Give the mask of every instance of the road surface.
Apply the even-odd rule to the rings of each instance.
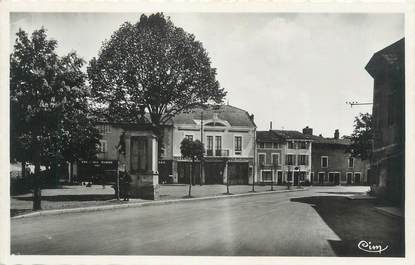
[[[370,255],[398,256],[403,255],[403,223],[401,219],[384,215],[376,211],[370,201],[356,201],[347,199],[344,195],[352,195],[362,191],[362,188],[350,187],[319,187],[305,191],[201,201],[84,213],[79,213],[18,219],[11,220],[11,254],[53,255],[198,255],[221,256],[225,255],[248,256],[363,256]],[[356,247],[361,239],[389,246],[387,250],[380,254],[366,253]]]

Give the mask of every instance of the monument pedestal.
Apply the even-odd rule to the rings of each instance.
[[[130,196],[133,198],[139,198],[153,200],[158,200],[160,196],[159,193],[158,164],[158,145],[157,138],[151,129],[144,130],[142,127],[141,130],[131,130],[126,133],[126,156],[127,170],[131,177],[130,188]]]

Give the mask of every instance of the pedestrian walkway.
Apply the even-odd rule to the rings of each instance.
[[[65,186],[58,188],[42,190],[42,210],[48,210],[77,208],[120,204],[146,202],[146,200],[138,199],[132,199],[128,202],[118,201],[115,198],[115,194],[114,190],[111,186],[93,185],[91,187],[81,186]],[[160,200],[167,200],[182,199],[188,196],[189,185],[160,185]],[[11,216],[13,216],[31,212],[32,206],[32,194],[29,193],[11,197]],[[226,185],[202,185],[204,186],[194,185],[191,194],[193,198],[223,196],[226,192]],[[229,190],[231,194],[240,194],[249,193],[253,190],[251,185],[230,185]],[[271,186],[265,186],[255,185],[255,192],[271,191]],[[286,190],[287,186],[274,186],[273,190]]]

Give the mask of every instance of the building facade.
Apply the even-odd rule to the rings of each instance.
[[[376,185],[376,192],[380,195],[386,197],[390,200],[402,205],[404,201],[405,173],[405,40],[402,39],[375,53],[365,67],[366,71],[374,78],[373,107],[374,139],[373,146],[373,152],[371,162],[371,184]]]
[[[312,137],[297,131],[281,130],[271,130],[267,131],[257,131],[257,162],[257,179],[259,183],[270,183],[272,182],[278,185],[285,185],[288,181],[294,185],[304,184],[311,181],[311,159]]]
[[[175,116],[172,120],[172,124],[166,128],[164,138],[164,153],[159,164],[163,164],[165,169],[163,175],[160,179],[166,179],[166,174],[170,174],[171,182],[176,183],[189,183],[189,176],[194,175],[193,183],[198,184],[224,184],[229,180],[229,184],[247,184],[252,183],[254,162],[254,143],[256,126],[251,115],[244,110],[228,105],[215,106],[211,105],[207,105],[203,108],[195,108],[185,113],[181,113]],[[182,158],[180,150],[181,141],[185,138],[196,140],[200,140],[204,145],[205,149],[204,158],[200,161],[196,161],[193,170],[190,160]]]
[[[367,185],[367,174],[369,165],[369,161],[363,161],[358,158],[353,158],[347,151],[351,143],[350,140],[339,138],[339,131],[336,130],[333,138],[326,138],[317,136],[313,136],[312,157],[312,165],[311,172],[313,185]]]

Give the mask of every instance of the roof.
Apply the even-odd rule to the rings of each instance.
[[[215,113],[217,114],[219,119],[227,121],[232,126],[252,127],[256,127],[248,112],[239,108],[233,106],[227,105],[205,105],[205,108],[197,107],[185,112],[179,113],[172,119],[174,124],[196,124],[194,120],[200,120],[202,112],[203,110],[203,119],[208,120],[213,119]]]
[[[181,112],[165,123],[164,125],[182,124],[192,125],[196,125],[195,120],[200,120],[202,111],[203,111],[203,119],[208,120],[213,119],[215,113],[217,114],[219,119],[227,121],[231,126],[252,127],[252,128],[257,127],[248,112],[239,108],[229,105],[203,105],[206,107],[197,107],[190,110]],[[117,124],[135,124],[133,123],[124,122],[116,121],[109,121],[101,118],[98,123],[104,123],[116,125]],[[146,123],[151,123],[151,118],[149,113],[145,113],[144,118],[146,119]]]
[[[257,131],[256,134],[257,141],[262,142],[275,142],[280,143],[284,141],[285,139],[282,137],[278,135],[273,133],[270,131]]]
[[[384,71],[404,72],[405,63],[405,39],[403,38],[398,41],[394,43],[375,53],[371,58],[365,68],[372,77],[375,77],[379,75],[384,73]]]
[[[312,139],[312,136],[310,135],[304,134],[298,131],[292,130],[272,130],[273,133],[285,139],[308,139],[308,140]]]
[[[313,135],[312,137],[313,139],[313,144],[318,144],[335,145],[349,145],[352,143],[351,140],[347,139],[343,139],[327,138]]]

